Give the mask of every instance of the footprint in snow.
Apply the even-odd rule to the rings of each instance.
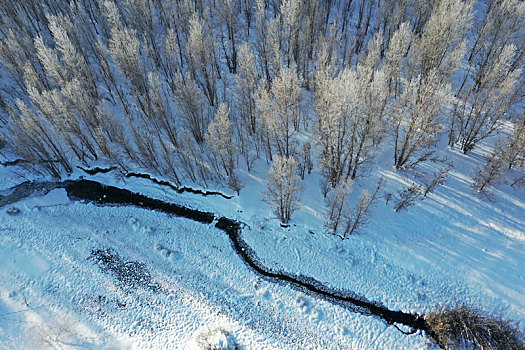
[[[138,219],[135,217],[130,217],[128,220],[128,224],[130,225],[133,230],[133,231],[138,232],[141,228],[141,226]]]
[[[323,314],[321,310],[316,308],[312,310],[310,317],[310,321],[313,322],[318,323],[322,318]]]
[[[299,310],[304,313],[308,313],[310,308],[309,302],[308,301],[304,296],[300,294],[300,296],[299,294],[295,300],[295,303]]]
[[[182,255],[179,251],[168,248],[162,245],[157,243],[154,247],[157,251],[167,258],[169,258],[173,260],[176,260],[182,257]]]
[[[336,325],[336,330],[337,334],[341,335],[342,336],[346,336],[344,335],[348,334],[348,330],[346,326],[339,324],[341,325]]]
[[[142,230],[143,233],[148,235],[153,233],[155,232],[155,228],[152,226],[145,226],[147,227],[143,227]]]

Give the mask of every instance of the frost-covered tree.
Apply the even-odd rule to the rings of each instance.
[[[482,9],[482,19],[476,24],[474,34],[474,41],[468,53],[468,65],[464,71],[460,86],[456,94],[457,100],[453,109],[449,134],[449,146],[459,145],[462,151],[466,153],[472,149],[478,142],[490,136],[497,130],[512,108],[520,99],[519,92],[525,82],[523,75],[523,66],[525,62],[525,33],[523,29],[525,25],[525,3],[518,0],[491,0],[486,2],[486,7]]]
[[[146,94],[147,90],[147,78],[143,60],[141,54],[141,44],[137,36],[137,31],[123,24],[118,8],[115,3],[106,0],[104,3],[107,18],[110,25],[111,33],[111,37],[109,41],[109,51],[123,74],[136,92],[136,96],[140,98]]]
[[[405,168],[412,168],[419,163],[428,159],[435,151],[434,147],[443,128],[443,113],[448,106],[452,97],[450,85],[439,78],[437,72],[433,70],[425,79],[420,75],[415,76],[405,83],[401,94],[393,106],[390,117],[393,129],[394,140],[394,164],[397,170]]]
[[[299,78],[294,68],[282,67],[277,75],[272,82],[269,91],[264,84],[259,85],[255,102],[257,109],[262,115],[267,132],[269,140],[275,153],[286,158],[292,157],[296,151],[296,146],[294,138],[293,138],[299,127],[301,112],[301,107],[302,91],[300,85]]]
[[[215,118],[209,123],[206,135],[206,140],[214,157],[217,159],[225,173],[228,176],[232,175],[236,165],[236,151],[232,136],[232,125],[229,118],[230,113],[228,108],[223,102],[218,106]]]
[[[179,108],[179,115],[183,124],[192,134],[196,142],[200,144],[204,141],[205,134],[208,121],[207,109],[204,105],[204,97],[201,91],[196,85],[190,74],[187,74],[183,80],[182,76],[177,76],[174,87],[173,94],[176,103]]]
[[[282,223],[288,223],[293,212],[299,208],[299,196],[304,190],[299,177],[296,173],[297,169],[296,163],[293,157],[287,158],[288,157],[275,156],[273,162],[267,175],[268,181],[266,190],[263,192],[266,197],[262,200],[267,203],[273,210]]]
[[[238,40],[240,36],[239,25],[239,19],[241,8],[240,4],[236,1],[230,0],[219,0],[217,4],[218,8],[217,10],[219,22],[219,26],[221,33],[221,45],[228,68],[231,73],[235,74],[237,70]]]
[[[382,140],[386,133],[384,113],[389,98],[386,78],[384,72],[376,67],[379,63],[379,53],[382,42],[382,35],[378,34],[368,46],[368,52],[364,60],[357,64],[355,71],[351,72],[347,80],[351,85],[348,89],[351,94],[349,102],[351,107],[351,116],[349,150],[350,155],[348,165],[345,176],[355,179],[358,173],[364,170],[368,164],[372,163],[375,157],[377,147]]]
[[[199,84],[210,105],[213,106],[217,103],[217,81],[218,77],[215,65],[216,56],[214,40],[208,27],[204,20],[196,13],[190,18],[189,25],[189,34],[187,48],[189,55],[190,63],[192,70],[193,77]]]
[[[459,96],[460,100],[453,112],[453,128],[457,135],[456,141],[465,154],[470,150],[480,141],[493,134],[501,126],[501,121],[505,119],[508,112],[518,100],[519,89],[523,86],[522,69],[515,66],[516,54],[516,47],[512,44],[505,47],[501,53],[484,73],[476,82],[477,87],[460,92],[469,94],[470,96],[463,95]],[[520,59],[523,63],[525,60]]]
[[[315,108],[317,119],[316,133],[321,147],[320,164],[328,181],[334,188],[340,180],[348,178],[354,179],[363,168],[373,160],[376,148],[385,134],[384,113],[388,97],[385,75],[381,70],[376,70],[381,39],[378,35],[375,40],[369,45],[368,53],[363,60],[355,69],[346,69],[337,76],[332,72],[334,68],[320,66],[315,76]]]
[[[417,65],[418,72],[424,77],[432,73],[433,70],[437,70],[437,75],[442,79],[448,79],[454,73],[466,51],[465,42],[465,38],[471,25],[472,15],[472,1],[439,0],[433,9],[420,37],[414,41],[414,49],[413,54],[417,57],[413,63]]]
[[[294,61],[297,65],[297,61],[299,46],[299,34],[301,14],[301,0],[283,0],[280,6],[281,22],[281,26],[280,30],[282,39],[281,44],[287,66],[290,66]]]
[[[24,102],[19,99],[16,101],[18,113],[14,108],[9,108],[10,123],[8,126],[11,146],[14,151],[31,165],[38,172],[40,166],[44,169],[46,173],[56,178],[60,178],[64,172],[69,174],[74,170],[70,158],[61,143],[60,138],[53,129],[49,127],[47,122],[34,113]]]
[[[87,61],[72,43],[64,27],[70,27],[71,23],[63,18],[48,16],[48,21],[56,43],[56,49],[45,44],[41,35],[37,36],[34,43],[38,58],[42,64],[44,73],[52,84],[48,87],[39,79],[39,75],[31,64],[25,65],[25,81],[27,92],[33,105],[41,115],[47,119],[50,127],[54,127],[79,160],[85,163],[89,159],[96,159],[98,155],[96,143],[102,139],[96,137],[96,130],[100,127],[100,123],[93,112],[97,106],[98,94],[92,71]]]
[[[255,42],[255,50],[257,51],[257,55],[261,73],[261,75],[265,76],[267,81],[271,81],[270,70],[270,61],[271,51],[268,36],[267,26],[266,7],[266,0],[256,0],[256,20],[255,27],[257,40]]]
[[[235,127],[239,143],[240,150],[245,160],[246,165],[249,171],[255,158],[254,151],[258,156],[260,148],[259,146],[261,135],[261,123],[256,114],[255,96],[257,89],[259,77],[257,70],[255,54],[247,44],[241,46],[239,50],[237,72],[235,76],[235,82],[236,112],[237,120]]]
[[[335,77],[328,67],[318,71],[314,79],[315,87],[315,97],[314,104],[317,120],[317,124],[315,128],[318,143],[320,146],[320,165],[323,171],[325,182],[331,184],[332,188],[336,186],[342,176],[349,158],[347,150],[347,141],[350,125],[348,112],[349,92],[346,88],[345,83],[344,76],[339,76]]]
[[[386,63],[385,70],[390,81],[391,90],[395,93],[395,101],[391,104],[390,119],[394,140],[394,164],[397,169],[410,168],[427,159],[433,154],[434,148],[444,124],[443,114],[449,106],[452,99],[450,77],[457,68],[465,50],[464,39],[469,26],[471,15],[471,3],[448,0],[440,0],[421,30],[421,35],[415,36],[409,34],[405,25],[401,26],[398,32],[392,36],[390,49],[386,52]],[[403,36],[411,38],[409,51],[403,63],[397,56],[405,50],[407,44]]]
[[[39,67],[39,61],[34,59],[36,53],[32,38],[17,31],[12,28],[8,28],[0,37],[0,67],[5,78],[9,77],[15,82],[22,91],[24,88],[24,73],[26,64],[31,64],[36,73],[35,66]]]
[[[403,22],[398,29],[391,36],[383,61],[383,69],[385,73],[388,84],[388,91],[396,97],[399,97],[401,87],[403,63],[409,50],[413,35],[410,29],[410,22]]]

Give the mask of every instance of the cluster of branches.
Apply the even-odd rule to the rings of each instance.
[[[489,314],[480,308],[475,308],[462,304],[457,303],[451,307],[445,306],[428,313],[425,318],[430,327],[436,334],[439,345],[445,349],[507,349],[511,350],[523,349],[525,345],[523,329],[516,323],[502,317]]]
[[[0,0],[0,140],[36,171],[56,177],[71,173],[76,164],[88,165],[101,158],[125,170],[138,167],[178,183],[194,182],[207,186],[222,182],[238,192],[243,186],[235,171],[241,166],[250,171],[257,158],[278,162],[273,169],[276,180],[288,173],[302,178],[314,168],[314,156],[322,175],[324,196],[368,172],[382,142],[390,140],[395,169],[411,169],[432,158],[440,134],[448,132],[450,147],[458,146],[467,154],[482,140],[496,133],[504,122],[523,108],[525,78],[523,73],[525,4],[518,0],[475,0],[402,1],[232,0],[92,0],[80,1],[58,0]],[[501,146],[486,169],[501,168],[524,151],[517,146]],[[289,220],[293,208],[275,208],[283,221]],[[301,131],[311,131],[316,139],[305,142]],[[496,181],[477,180],[482,189]],[[498,177],[498,171],[484,170],[487,177]],[[268,198],[271,203],[280,202],[279,198]],[[523,114],[514,124],[523,124]],[[513,161],[515,168],[523,162]]]
[[[367,226],[371,219],[373,205],[379,200],[379,192],[384,183],[384,179],[381,178],[378,183],[373,193],[363,190],[360,195],[358,201],[353,206],[349,200],[349,197],[352,191],[351,187],[352,183],[351,180],[342,180],[336,187],[327,197],[327,208],[325,220],[325,227],[327,231],[342,238],[343,239],[350,235],[359,233],[360,230]]]

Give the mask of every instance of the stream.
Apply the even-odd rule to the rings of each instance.
[[[81,200],[99,205],[129,205],[157,211],[182,217],[206,224],[213,224],[228,235],[231,245],[235,252],[250,269],[263,278],[272,282],[282,284],[317,298],[325,300],[355,312],[381,318],[389,325],[393,325],[400,331],[406,334],[413,334],[420,330],[437,341],[437,336],[428,325],[423,316],[389,309],[380,303],[369,300],[350,291],[329,288],[319,281],[311,277],[300,275],[294,275],[284,271],[271,269],[263,265],[255,252],[242,238],[242,231],[243,223],[224,217],[217,217],[213,213],[205,212],[156,199],[124,189],[105,185],[96,181],[82,179],[78,180],[67,180],[62,182],[24,183],[10,190],[9,194],[0,196],[0,207],[13,203],[35,194],[40,195],[44,194],[55,188],[64,188],[71,200]],[[404,331],[396,325],[403,325],[412,329],[409,333]]]

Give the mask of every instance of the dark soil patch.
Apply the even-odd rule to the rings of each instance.
[[[157,283],[153,282],[150,274],[145,265],[145,264],[134,261],[122,259],[119,255],[110,248],[93,250],[92,251],[88,259],[94,262],[104,272],[112,274],[116,279],[119,286],[126,292],[130,292],[138,288],[142,288],[156,292],[160,291],[160,287]]]

